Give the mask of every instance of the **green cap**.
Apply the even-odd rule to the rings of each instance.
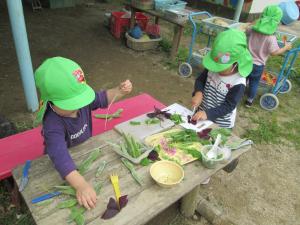
[[[86,84],[84,74],[82,70],[78,64],[71,60],[61,57],[54,57],[46,60],[39,66],[35,72],[35,79],[36,85],[40,92],[41,102],[40,106],[35,123],[36,125],[42,121],[47,105],[48,101],[50,101],[56,106],[64,110],[76,110],[81,108],[91,103],[95,98],[95,92],[90,86]]]
[[[238,63],[238,70],[241,76],[246,77],[249,75],[252,70],[253,64],[252,56],[251,55],[247,48],[247,42],[245,33],[236,29],[229,29],[218,34],[212,46],[212,50],[204,57],[203,62],[204,67],[210,71],[215,72],[221,72],[229,68],[235,63]]]
[[[254,30],[260,33],[268,35],[274,34],[277,29],[283,15],[283,13],[280,7],[276,5],[271,5],[269,6],[268,6],[264,9],[262,14],[260,18],[258,19],[256,23],[252,28]]]

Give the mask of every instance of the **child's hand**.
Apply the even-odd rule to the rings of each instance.
[[[285,46],[284,46],[286,50],[291,50],[292,48],[292,44],[289,42],[285,42]]]
[[[123,82],[119,85],[119,90],[121,95],[125,95],[130,93],[132,90],[132,84],[130,80],[127,80]]]
[[[96,193],[91,185],[85,181],[83,183],[78,186],[77,185],[76,191],[77,189],[76,196],[78,201],[81,206],[83,205],[86,209],[90,210],[91,208],[95,208],[97,196],[96,197]]]
[[[207,120],[207,115],[205,111],[199,111],[196,113],[195,114],[192,118],[192,120],[198,121],[199,120]]]
[[[194,96],[192,98],[192,107],[197,107],[201,104],[203,97],[203,96],[202,92],[196,92]]]

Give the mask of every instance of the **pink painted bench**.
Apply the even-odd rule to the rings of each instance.
[[[41,126],[36,128],[4,138],[0,140],[0,180],[8,177],[12,175],[11,172],[14,168],[23,163],[27,160],[32,160],[37,158],[43,155],[44,148],[43,143],[43,138],[41,135]],[[145,113],[149,112],[153,110],[154,106],[161,108],[165,107],[162,103],[147,94],[142,94],[137,96],[120,101],[113,104],[112,105],[108,113],[114,113],[117,109],[122,108],[124,109],[120,117],[107,122],[107,126],[105,131],[105,120],[101,119],[97,119],[93,118],[93,136],[100,134],[104,132],[112,129],[115,125]],[[104,114],[108,111],[105,109],[99,109],[92,112],[92,114],[100,113]]]

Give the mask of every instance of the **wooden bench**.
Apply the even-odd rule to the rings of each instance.
[[[220,164],[214,169],[207,169],[202,166],[199,160],[184,166],[185,178],[180,184],[170,189],[162,188],[155,183],[150,176],[149,170],[150,166],[136,166],[136,170],[138,174],[143,180],[143,185],[139,186],[132,177],[127,169],[122,163],[119,157],[105,141],[119,139],[120,135],[115,130],[111,130],[91,138],[84,143],[71,149],[70,152],[72,157],[77,165],[84,160],[93,149],[100,146],[102,153],[100,157],[91,167],[85,177],[91,184],[100,181],[104,184],[98,197],[96,208],[90,211],[85,211],[85,224],[92,225],[102,224],[103,225],[141,225],[146,223],[165,209],[183,197],[182,208],[186,210],[186,214],[194,213],[197,206],[196,194],[198,185],[228,164]],[[48,206],[39,206],[31,203],[32,199],[53,190],[54,186],[63,184],[64,182],[60,177],[53,167],[51,162],[47,156],[42,157],[33,161],[29,174],[29,183],[25,190],[21,193],[37,225],[48,225],[57,224],[62,225],[66,224],[70,213],[70,209],[59,209],[55,206],[62,200],[57,197]],[[113,173],[119,174],[120,187],[122,195],[128,195],[129,201],[127,205],[121,212],[111,219],[102,221],[101,217],[105,210],[110,197],[114,197],[114,192],[108,176]],[[96,171],[101,161],[105,160],[108,164],[100,178],[95,178]],[[23,167],[19,166],[14,170],[13,175],[15,181],[19,185]],[[232,161],[250,149],[250,147],[245,147],[233,152]]]
[[[0,180],[11,176],[11,171],[17,166],[24,163],[27,159],[31,160],[36,159],[42,156],[44,151],[43,141],[43,137],[41,135],[41,127],[33,129],[4,138],[0,140]],[[137,96],[120,101],[115,103],[111,106],[110,113],[115,111],[120,108],[123,108],[124,110],[121,117],[108,122],[106,130],[110,130],[117,124],[130,119],[139,115],[153,110],[153,107],[163,108],[165,106],[163,104],[147,94],[142,94]],[[105,121],[93,118],[93,135],[102,134],[105,130]],[[98,113],[106,113],[106,109],[99,109],[95,111],[94,110],[93,114]]]

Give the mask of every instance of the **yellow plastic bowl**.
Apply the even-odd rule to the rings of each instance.
[[[151,176],[157,183],[159,185],[162,187],[169,188],[181,182],[184,176],[184,171],[182,167],[176,163],[171,161],[163,160],[162,161],[158,161],[153,164],[150,169],[150,174]]]

